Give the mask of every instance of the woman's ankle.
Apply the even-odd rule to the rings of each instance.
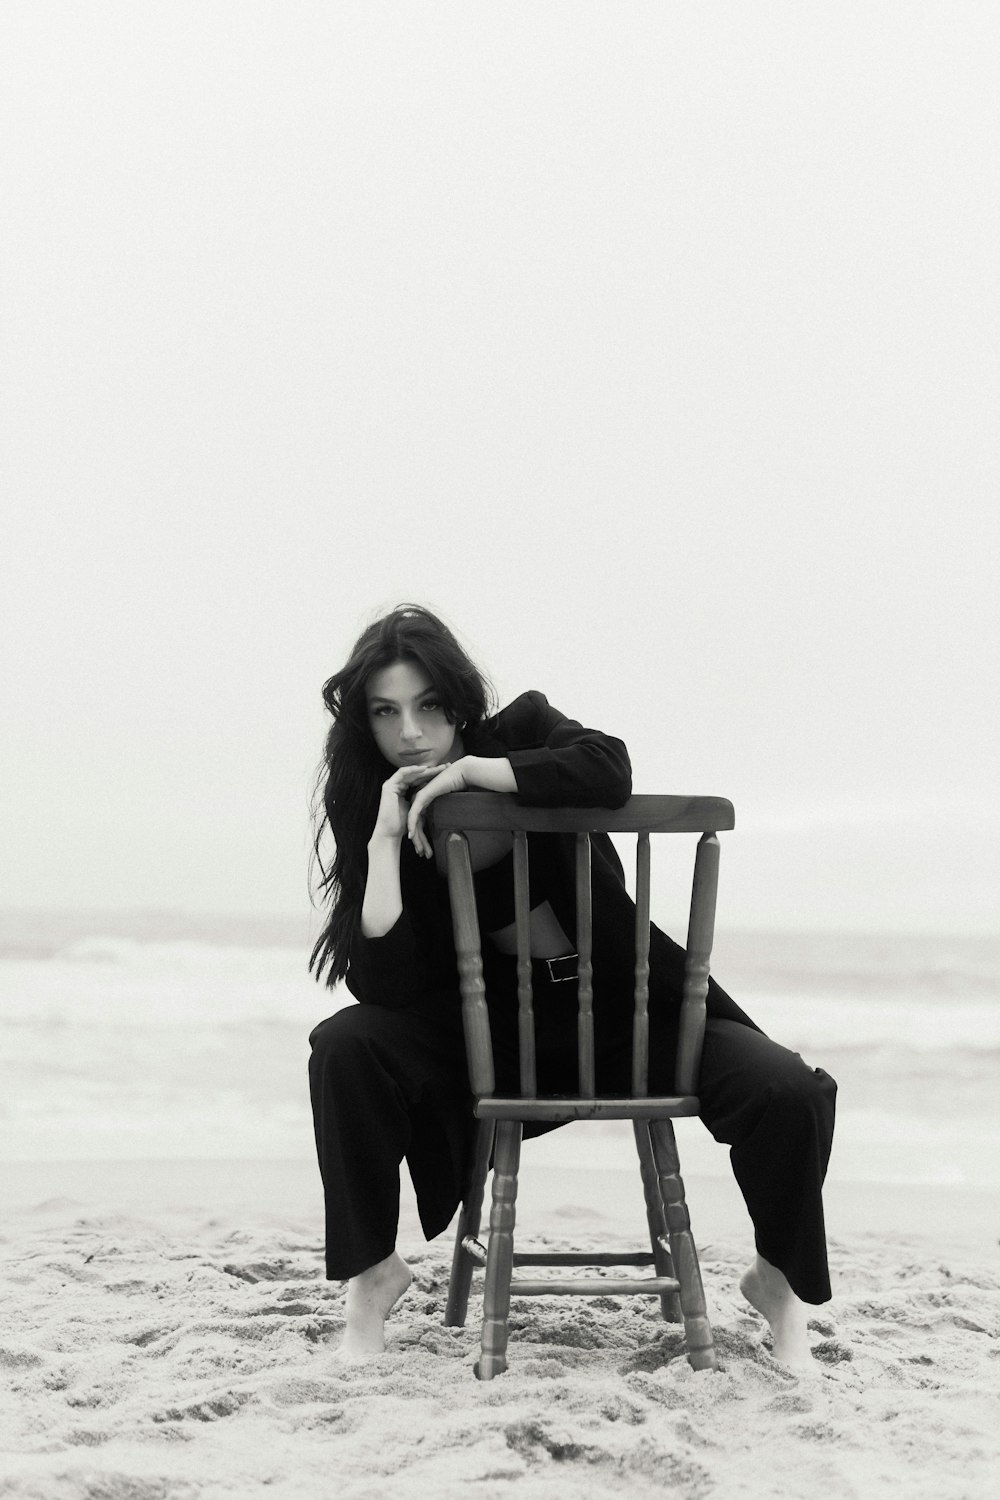
[[[412,1279],[410,1269],[394,1250],[389,1256],[349,1280],[345,1305],[345,1332],[337,1354],[342,1358],[363,1358],[382,1353],[385,1348],[384,1324],[389,1313],[408,1288]]]

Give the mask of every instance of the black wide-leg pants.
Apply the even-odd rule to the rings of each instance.
[[[346,1279],[383,1260],[395,1247],[399,1202],[399,1166],[407,1159],[425,1235],[431,1239],[446,1228],[461,1201],[474,1131],[460,1012],[455,996],[440,995],[413,1009],[391,1010],[372,1004],[351,1004],[318,1025],[311,1035],[310,1081],[318,1156],[326,1203],[326,1266],[329,1279]],[[699,1090],[701,1118],[716,1139],[730,1146],[734,1173],[749,1209],[759,1254],[783,1272],[796,1295],[810,1304],[830,1299],[821,1190],[832,1145],[836,1084],[823,1070],[809,1068],[799,1056],[769,1039],[711,980]],[[537,987],[539,1086],[558,1093],[574,1087],[567,1070],[575,1067],[576,983]],[[516,1051],[510,1006],[492,1013],[498,1086],[516,1087]],[[628,1088],[625,1037],[602,1036],[598,1027],[599,1089]],[[657,1015],[653,1012],[651,1056],[664,1058],[663,1070],[651,1066],[650,1091],[673,1092],[670,1019],[664,1020],[664,1046],[657,1047]]]

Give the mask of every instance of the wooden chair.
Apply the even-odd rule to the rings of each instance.
[[[734,827],[733,805],[719,797],[633,796],[621,810],[524,807],[514,796],[466,791],[440,798],[434,805],[434,830],[446,833],[448,877],[460,978],[469,1075],[479,1124],[473,1165],[458,1224],[445,1321],[450,1326],[464,1326],[474,1266],[485,1265],[482,1351],[475,1374],[485,1380],[505,1371],[510,1297],[514,1296],[657,1294],[667,1321],[683,1320],[689,1361],[695,1369],[715,1368],[714,1346],[679,1168],[672,1118],[698,1115],[697,1081],[705,1027],[705,1008],[714,925],[719,849],[715,831]],[[524,1122],[632,1119],[645,1197],[651,1252],[613,1253],[514,1254],[513,1241],[520,1148]],[[551,832],[575,835],[578,972],[578,1091],[574,1097],[540,1096],[537,1091],[531,960],[529,946],[528,833]],[[635,968],[631,1094],[627,1097],[596,1096],[592,975],[591,832],[634,832],[637,837]],[[648,989],[650,937],[650,833],[701,832],[695,860],[674,1095],[648,1096]],[[520,1096],[496,1097],[493,1054],[467,830],[499,830],[513,833],[517,953]],[[514,1266],[654,1266],[655,1276],[639,1279],[603,1277],[557,1280],[511,1279]],[[485,1184],[492,1154],[494,1176],[487,1248],[478,1242]]]

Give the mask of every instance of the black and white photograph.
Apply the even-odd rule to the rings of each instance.
[[[1000,13],[984,0],[0,0],[0,1204],[0,1500],[654,1500],[987,1500],[1000,1490]]]

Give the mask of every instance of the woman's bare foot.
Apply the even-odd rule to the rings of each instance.
[[[743,1295],[764,1317],[770,1326],[773,1338],[773,1358],[790,1367],[799,1370],[815,1369],[807,1337],[807,1307],[794,1293],[784,1275],[758,1254],[753,1265],[746,1271],[739,1284]]]
[[[387,1258],[349,1280],[345,1308],[346,1324],[343,1338],[334,1355],[337,1359],[347,1362],[361,1361],[385,1351],[384,1323],[389,1312],[411,1284],[412,1275],[406,1264],[394,1250]]]

